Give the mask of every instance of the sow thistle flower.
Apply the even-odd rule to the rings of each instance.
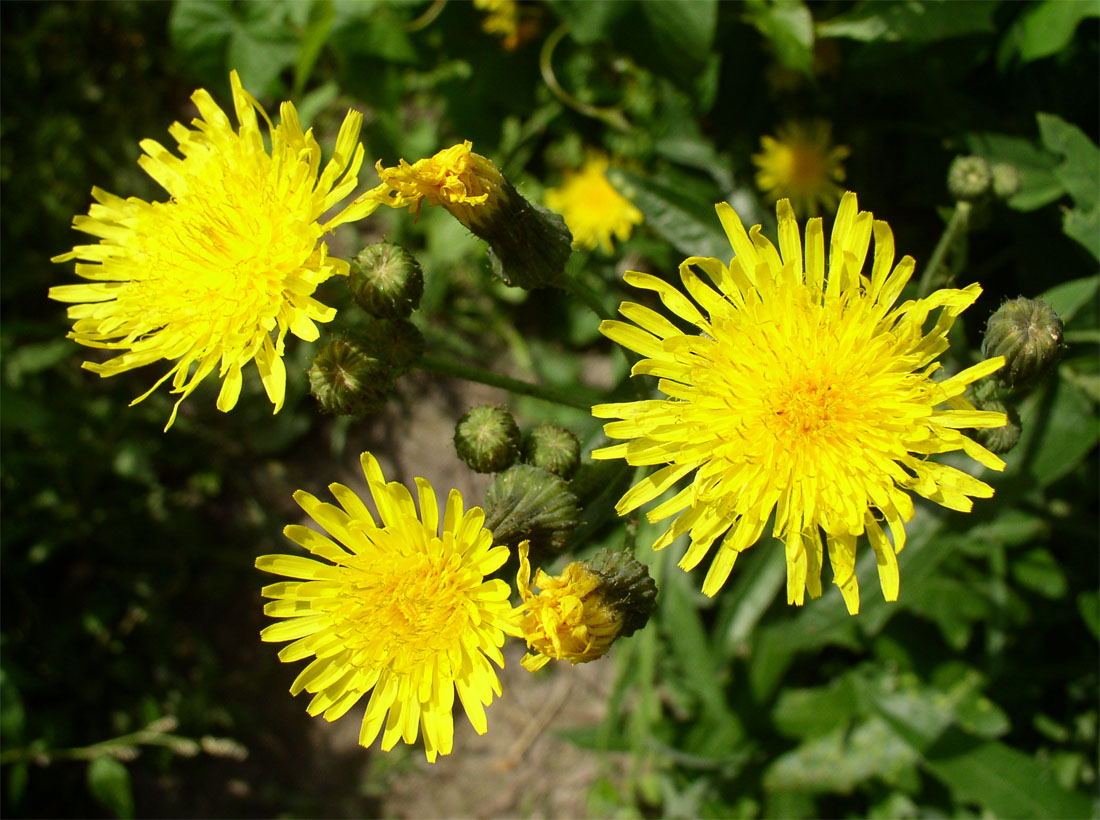
[[[348,263],[330,256],[321,236],[338,225],[364,217],[377,207],[373,201],[351,205],[323,222],[322,215],[354,191],[364,152],[358,140],[363,116],[349,111],[341,127],[333,156],[321,171],[321,150],[311,130],[303,132],[295,107],[287,101],[280,106],[280,124],[274,127],[263,108],[242,86],[235,70],[230,77],[238,130],[204,88],[191,95],[200,115],[190,128],[177,122],[168,129],[183,157],[177,157],[155,140],[142,140],[139,165],[171,195],[165,202],[124,199],[95,187],[88,215],[74,217],[73,228],[99,238],[98,244],[79,245],[53,262],[79,260],[74,271],[90,283],[52,287],[49,297],[72,304],[67,315],[75,321],[69,337],[85,346],[123,352],[103,363],[85,362],[84,367],[105,377],[164,360],[175,363],[137,403],[170,378],[172,392],[181,394],[165,429],[173,424],[179,405],[215,368],[223,382],[216,406],[224,412],[235,407],[242,385],[242,367],[253,361],[277,413],[285,396],[284,340],[288,332],[308,342],[318,338],[317,322],[330,322],[336,312],[311,297],[317,286],[332,276],[348,274]],[[266,151],[257,112],[270,130],[271,152]]]
[[[381,184],[360,197],[356,202],[381,204],[396,208],[406,207],[418,215],[424,204],[441,206],[479,238],[488,243],[494,271],[506,284],[526,288],[535,288],[553,284],[562,274],[571,250],[572,236],[560,216],[533,205],[520,195],[491,160],[472,151],[472,142],[466,141],[410,164],[402,158],[397,166],[386,168],[379,159],[376,167]]]
[[[534,673],[552,659],[569,660],[573,665],[598,659],[606,653],[614,641],[621,637],[628,637],[645,626],[656,607],[657,589],[645,566],[628,554],[606,550],[586,561],[569,563],[558,576],[550,576],[539,568],[532,584],[528,541],[519,545],[520,566],[517,576],[517,585],[522,601],[517,610],[521,632],[532,652],[521,661],[523,666]]]
[[[761,138],[762,152],[751,157],[759,169],[755,178],[758,187],[772,203],[781,198],[789,199],[796,215],[813,217],[819,214],[821,208],[830,209],[835,208],[844,190],[837,184],[846,178],[842,163],[850,152],[848,146],[831,146],[831,126],[825,121],[817,120],[807,123],[789,122],[778,128],[776,137],[766,135]]]
[[[367,693],[371,693],[358,741],[368,747],[382,731],[381,749],[390,750],[399,739],[412,745],[422,730],[428,762],[451,751],[453,739],[452,709],[456,692],[474,729],[483,735],[487,727],[484,707],[501,694],[500,682],[488,659],[503,667],[502,647],[505,633],[518,634],[506,581],[484,579],[507,561],[508,548],[493,545],[493,534],[483,527],[484,513],[477,507],[464,512],[460,492],[451,490],[441,517],[431,483],[417,477],[419,516],[409,490],[395,482],[387,483],[374,456],[364,452],[360,461],[381,522],[376,522],[362,500],[348,487],[334,483],[329,487],[340,506],[328,504],[301,490],[293,496],[303,509],[330,537],[298,524],[285,527],[286,536],[321,560],[292,555],[264,555],[255,562],[260,570],[300,580],[270,584],[261,593],[274,600],[264,607],[265,614],[284,619],[260,632],[264,642],[294,641],[279,652],[280,661],[289,662],[315,657],[294,680],[290,693],[311,692],[314,696],[306,711],[333,721],[343,715]]]
[[[545,203],[551,209],[562,214],[578,246],[589,249],[599,247],[609,255],[613,250],[613,238],[623,242],[629,237],[634,227],[643,221],[643,214],[610,184],[605,174],[610,164],[606,157],[594,153],[589,155],[582,167],[577,172],[567,172],[560,187],[548,189],[545,196]]]
[[[900,587],[896,554],[905,544],[905,524],[914,514],[911,492],[953,510],[970,511],[973,497],[991,497],[992,487],[962,471],[929,459],[930,455],[960,450],[985,467],[1001,471],[1005,463],[958,430],[1004,426],[1004,413],[979,411],[962,396],[967,386],[1003,366],[999,355],[937,382],[938,358],[948,347],[947,334],[959,313],[975,301],[981,290],[976,283],[894,306],[915,265],[908,255],[894,266],[894,239],[888,225],[857,209],[856,194],[846,193],[840,203],[829,246],[826,277],[826,248],[821,218],[808,220],[804,248],[790,202],[777,203],[779,251],[754,227],[747,233],[735,212],[724,202],[716,210],[736,254],[728,266],[717,259],[690,257],[679,266],[683,291],[649,274],[628,272],[628,283],[656,293],[670,312],[697,330],[688,333],[656,311],[627,301],[619,309],[628,322],[610,320],[600,325],[604,335],[645,357],[631,372],[657,376],[665,398],[595,406],[594,416],[619,420],[604,425],[608,437],[628,440],[593,452],[595,459],[624,458],[631,465],[665,465],[625,493],[616,508],[621,516],[649,502],[690,476],[690,483],[648,513],[650,521],[674,520],[653,546],[660,549],[688,532],[691,543],[679,566],[693,569],[723,534],[702,588],[712,597],[726,581],[738,555],[760,538],[773,515],[772,535],[785,541],[789,603],[821,595],[821,571],[826,547],[834,578],[851,614],[860,606],[854,566],[857,542],[865,537],[875,553],[884,598],[895,601]],[[872,236],[875,242],[870,277],[862,273]]]

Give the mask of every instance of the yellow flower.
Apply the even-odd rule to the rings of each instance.
[[[488,159],[472,151],[472,142],[466,141],[410,164],[402,158],[397,167],[385,168],[380,159],[375,166],[382,183],[365,196],[385,205],[396,208],[408,206],[411,212],[418,214],[423,204],[442,206],[468,227],[483,220],[482,211],[493,211],[509,185],[497,167]]]
[[[554,284],[563,275],[565,264],[570,254],[572,238],[560,216],[532,205],[518,193],[491,160],[472,151],[472,143],[465,141],[411,164],[402,159],[396,167],[385,168],[379,160],[376,166],[381,184],[360,197],[356,203],[375,203],[397,208],[406,206],[418,215],[423,204],[440,205],[478,237],[488,242],[493,271],[507,284],[531,289]]]
[[[624,242],[629,237],[634,226],[643,222],[643,214],[607,181],[606,171],[609,166],[607,158],[597,154],[590,154],[579,172],[566,172],[561,186],[546,190],[545,202],[548,207],[562,214],[578,246],[590,249],[599,247],[609,255],[613,249],[612,237]]]
[[[507,583],[484,578],[506,563],[508,548],[492,546],[493,535],[482,527],[485,516],[479,507],[463,513],[463,498],[457,490],[450,491],[441,521],[432,484],[417,477],[419,517],[408,489],[395,482],[387,484],[375,458],[367,452],[360,459],[381,523],[376,523],[364,502],[348,487],[333,483],[329,488],[341,506],[324,503],[302,490],[295,493],[295,500],[332,538],[298,524],[284,528],[287,537],[324,561],[289,555],[264,555],[255,562],[262,571],[298,579],[265,586],[261,594],[276,600],[265,605],[265,614],[286,619],[261,631],[264,642],[295,641],[279,651],[284,663],[317,656],[295,679],[290,693],[305,691],[315,694],[306,711],[333,721],[344,714],[368,692],[372,692],[358,739],[368,747],[382,730],[382,750],[390,750],[399,738],[412,745],[422,728],[428,762],[451,752],[453,737],[452,709],[456,691],[472,725],[482,735],[487,727],[484,706],[501,693],[500,682],[488,659],[503,667],[502,647],[505,632],[516,633]]]
[[[1006,422],[1003,413],[978,411],[962,397],[967,385],[997,370],[1005,361],[999,355],[940,381],[934,380],[952,322],[982,291],[976,283],[894,306],[915,265],[907,255],[894,267],[894,240],[888,225],[857,209],[856,194],[846,193],[840,203],[829,246],[828,271],[821,218],[808,221],[804,249],[789,201],[778,202],[779,251],[762,236],[758,225],[747,234],[735,212],[724,202],[716,210],[736,254],[728,267],[717,259],[691,257],[679,266],[684,292],[654,276],[629,271],[625,281],[656,294],[676,317],[696,326],[698,333],[687,333],[654,310],[627,301],[619,310],[631,322],[605,321],[600,328],[606,336],[645,357],[632,372],[658,376],[662,399],[595,406],[595,417],[621,419],[605,425],[607,436],[628,441],[593,452],[594,458],[624,458],[632,465],[666,465],[630,489],[616,506],[620,516],[653,500],[690,475],[690,483],[647,514],[651,522],[676,517],[654,546],[660,549],[690,530],[691,543],[679,566],[693,568],[725,532],[702,588],[711,596],[724,584],[739,553],[757,541],[774,512],[773,535],[786,542],[789,603],[802,604],[805,590],[818,597],[825,539],[834,577],[852,614],[859,610],[854,568],[857,542],[865,535],[876,555],[884,598],[896,601],[899,583],[896,555],[906,543],[904,523],[913,517],[912,492],[953,510],[970,511],[973,497],[991,497],[993,488],[956,468],[929,460],[929,455],[960,450],[987,468],[1002,470],[1005,463],[958,429],[1000,427]],[[872,234],[875,242],[870,278],[862,273]],[[923,327],[935,310],[939,313],[926,333]],[[711,280],[713,288],[696,275],[696,267]]]
[[[520,44],[519,11],[517,0],[474,0],[473,5],[480,10],[485,11],[486,15],[482,23],[482,29],[487,33],[501,36],[503,40],[502,44],[506,50],[512,51]]]
[[[764,135],[761,139],[763,152],[753,155],[753,161],[759,168],[755,178],[757,186],[773,203],[782,198],[790,199],[796,216],[817,216],[822,208],[830,210],[836,207],[843,190],[838,184],[846,178],[842,162],[850,153],[848,146],[830,146],[831,126],[826,122],[818,120],[808,123],[790,122],[776,130],[778,138]]]
[[[321,150],[311,131],[303,132],[293,104],[282,103],[280,125],[273,126],[259,103],[243,89],[236,71],[230,73],[233,99],[240,127],[237,131],[206,90],[199,89],[191,96],[200,114],[190,128],[176,122],[169,130],[183,158],[174,155],[153,139],[142,140],[140,166],[171,195],[166,202],[123,199],[95,187],[88,215],[74,217],[73,228],[99,238],[98,244],[80,245],[52,261],[79,260],[75,273],[93,283],[52,287],[50,298],[74,304],[67,313],[75,322],[69,337],[85,346],[124,351],[103,363],[85,362],[84,367],[105,377],[165,359],[176,363],[136,404],[171,377],[172,392],[181,394],[165,429],[172,425],[181,402],[216,368],[223,383],[216,405],[224,412],[236,406],[242,383],[242,367],[253,360],[277,413],[285,395],[284,340],[288,332],[309,342],[319,337],[315,322],[330,322],[336,311],[311,298],[316,287],[334,274],[347,275],[348,263],[331,257],[321,237],[337,225],[363,217],[377,206],[371,202],[349,207],[324,222],[321,216],[354,190],[364,153],[358,139],[363,116],[349,111],[340,130],[334,154],[319,176]],[[271,153],[266,152],[257,111],[270,129]]]
[[[533,653],[526,655],[520,663],[532,672],[541,668],[552,659],[567,659],[574,664],[591,661],[603,656],[618,636],[624,620],[602,592],[605,582],[602,576],[583,563],[571,562],[558,577],[549,576],[539,569],[533,584],[541,589],[534,594],[531,579],[531,566],[528,558],[529,542],[524,541],[519,546],[520,567],[517,577],[517,586],[523,602],[516,612],[521,613],[520,629]]]

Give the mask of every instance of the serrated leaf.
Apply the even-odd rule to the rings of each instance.
[[[987,0],[877,0],[870,2],[866,0],[854,8],[817,25],[817,36],[822,37],[840,37],[864,41],[907,41],[923,43],[980,33],[992,33],[995,29],[993,16],[998,4]]]
[[[124,819],[134,817],[134,807],[128,770],[120,761],[108,756],[101,756],[90,761],[87,768],[86,777],[89,789],[98,801],[116,817]]]

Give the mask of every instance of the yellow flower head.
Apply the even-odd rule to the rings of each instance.
[[[574,237],[575,245],[590,249],[599,247],[609,255],[613,250],[612,237],[622,241],[630,237],[633,227],[643,221],[643,214],[610,184],[606,176],[609,165],[607,158],[597,154],[590,154],[579,172],[566,172],[561,186],[546,190],[545,201],[547,206],[563,216]]]
[[[516,612],[521,614],[520,629],[533,653],[526,655],[520,663],[533,673],[552,659],[567,659],[574,664],[591,661],[603,656],[620,633],[624,620],[601,592],[605,580],[584,563],[571,562],[558,577],[554,577],[538,570],[533,584],[541,589],[536,595],[531,582],[531,566],[528,559],[529,543],[525,541],[519,547],[520,567],[517,577],[517,586],[523,602]]]
[[[380,159],[375,167],[382,183],[367,195],[380,203],[396,208],[408,206],[410,211],[418,214],[423,204],[442,206],[468,227],[473,223],[482,221],[482,210],[494,211],[497,205],[496,199],[503,195],[507,182],[497,167],[488,159],[472,151],[472,142],[466,141],[410,164],[402,158],[396,167],[385,168]]]
[[[830,209],[835,208],[844,190],[837,184],[846,178],[842,162],[850,153],[848,146],[830,146],[831,126],[826,122],[818,120],[808,123],[790,122],[777,129],[777,138],[762,136],[761,141],[763,152],[753,155],[753,161],[759,168],[755,178],[757,186],[773,203],[782,198],[790,199],[796,216],[817,216],[821,208]]]
[[[322,560],[290,555],[264,555],[255,562],[260,570],[300,580],[267,585],[261,594],[275,600],[265,606],[265,614],[284,619],[260,632],[264,642],[294,641],[278,653],[284,663],[316,656],[295,679],[290,693],[313,692],[307,713],[335,720],[371,691],[358,742],[368,747],[382,730],[382,750],[390,750],[399,738],[412,745],[422,728],[428,762],[451,751],[453,738],[452,708],[456,691],[472,725],[480,734],[486,731],[485,705],[501,693],[500,682],[488,659],[503,667],[502,647],[505,632],[517,634],[507,583],[484,578],[506,563],[508,548],[493,546],[493,535],[482,526],[485,516],[479,507],[463,513],[463,498],[457,490],[450,491],[441,521],[434,490],[429,482],[417,477],[419,517],[410,492],[397,482],[386,483],[375,457],[365,452],[360,460],[381,521],[377,523],[362,500],[348,487],[333,483],[329,488],[341,506],[323,503],[305,491],[295,492],[295,500],[332,538],[298,524],[285,527],[286,536]]]
[[[273,126],[259,103],[243,88],[235,71],[231,81],[238,131],[205,89],[191,96],[201,115],[188,127],[176,122],[169,130],[183,158],[177,157],[153,139],[142,140],[140,166],[170,194],[169,201],[149,203],[136,198],[123,199],[94,187],[89,215],[74,217],[73,228],[100,238],[98,244],[80,245],[52,261],[79,260],[75,272],[92,283],[51,287],[50,298],[74,304],[67,313],[75,322],[69,337],[85,346],[124,351],[103,363],[85,362],[84,367],[105,377],[162,360],[176,363],[137,403],[171,377],[172,392],[181,394],[165,429],[172,425],[179,405],[216,367],[223,382],[216,406],[224,412],[235,406],[242,386],[242,367],[253,360],[277,413],[285,395],[284,340],[288,332],[309,342],[319,336],[315,322],[330,322],[336,312],[311,298],[316,286],[335,274],[347,274],[347,262],[329,257],[322,235],[337,225],[363,217],[377,206],[373,203],[351,206],[324,222],[321,216],[355,189],[364,151],[358,141],[362,118],[358,112],[349,112],[340,130],[332,159],[320,170],[321,150],[311,131],[303,132],[294,105],[282,103],[280,125]],[[257,111],[271,132],[271,154],[266,151]]]
[[[894,306],[915,265],[908,255],[894,266],[894,240],[888,225],[857,209],[856,194],[846,193],[840,204],[830,240],[826,278],[826,246],[820,217],[807,222],[804,245],[789,201],[777,203],[779,251],[755,227],[747,234],[734,210],[722,202],[716,210],[736,254],[728,266],[716,259],[691,257],[679,266],[684,291],[648,274],[628,272],[625,281],[656,293],[674,316],[698,329],[688,334],[656,311],[626,302],[619,310],[631,322],[605,321],[600,328],[606,336],[645,357],[631,372],[660,376],[659,388],[668,398],[595,406],[595,417],[619,419],[604,426],[608,436],[628,441],[593,452],[594,458],[624,458],[632,465],[666,465],[627,491],[616,508],[621,516],[655,499],[686,476],[691,482],[648,513],[649,520],[675,519],[654,546],[660,549],[688,531],[692,541],[679,566],[693,569],[724,533],[702,589],[713,596],[727,579],[737,555],[757,541],[774,513],[773,535],[786,543],[789,603],[802,604],[805,590],[818,597],[825,541],[834,578],[851,613],[859,611],[854,567],[857,541],[865,535],[876,555],[883,595],[896,601],[899,585],[896,555],[905,544],[904,523],[913,517],[912,492],[953,510],[970,511],[973,497],[991,497],[993,488],[962,471],[929,459],[929,455],[960,450],[987,468],[1002,470],[1005,463],[958,429],[1000,427],[1007,421],[1002,413],[978,411],[962,397],[967,385],[997,370],[1005,360],[997,356],[940,381],[935,379],[954,318],[980,295],[979,285],[944,290]],[[862,273],[872,236],[876,240],[870,277]],[[938,311],[930,330],[923,326]]]

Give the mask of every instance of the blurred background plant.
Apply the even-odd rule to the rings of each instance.
[[[83,370],[61,306],[44,298],[48,286],[75,281],[70,268],[47,261],[79,241],[69,222],[87,209],[91,186],[154,200],[162,195],[137,166],[138,142],[194,115],[188,97],[200,85],[228,106],[230,68],[269,109],[288,98],[330,146],[347,107],[363,110],[368,161],[416,160],[468,138],[535,203],[598,155],[609,157],[605,176],[645,220],[574,253],[566,270],[596,295],[588,306],[558,290],[522,291],[493,280],[483,246],[441,209],[425,208],[417,220],[389,208],[335,235],[343,257],[383,238],[411,251],[424,268],[423,300],[412,318],[430,351],[552,386],[585,400],[633,397],[624,357],[598,335],[596,310],[613,312],[625,268],[672,276],[685,255],[729,257],[712,205],[728,199],[747,223],[775,227],[752,155],[791,120],[828,122],[844,182],[937,280],[986,289],[958,329],[954,369],[976,361],[985,319],[1007,298],[1040,297],[1064,320],[1063,359],[1029,392],[1015,396],[1023,431],[993,498],[965,518],[920,504],[901,563],[902,593],[897,605],[869,596],[859,617],[849,617],[835,589],[799,610],[784,603],[782,549],[763,542],[742,557],[727,588],[711,601],[675,566],[676,548],[652,555],[650,525],[627,528],[661,587],[655,619],[603,660],[617,676],[604,723],[568,732],[573,743],[626,763],[590,785],[586,810],[593,816],[739,817],[890,816],[1095,817],[1098,737],[1097,358],[1100,162],[1097,142],[1100,2],[1035,2],[563,2],[494,3],[180,0],[174,3],[0,3],[3,213],[0,348],[0,483],[4,495],[0,732],[4,813],[14,816],[361,816],[380,812],[385,782],[356,782],[365,750],[304,764],[318,750],[302,706],[287,695],[288,674],[256,636],[263,624],[254,556],[282,549],[281,527],[294,519],[293,488],[318,490],[356,462],[359,448],[397,439],[417,403],[442,400],[452,424],[470,407],[423,374],[403,376],[382,413],[361,423],[317,414],[305,374],[320,343],[288,347],[288,404],[273,418],[254,379],[231,415],[217,414],[210,386],[185,404],[171,433],[160,433],[171,404],[165,391],[128,410],[125,405],[149,386],[145,373],[100,380]],[[624,529],[610,511],[626,473],[597,473],[585,458],[573,482],[583,522],[566,548],[575,556],[623,545]],[[588,412],[518,395],[509,402],[522,431],[550,421],[575,433],[585,454],[604,440]],[[981,157],[990,167],[989,191],[963,196],[947,184],[955,156]],[[345,331],[369,322],[340,282],[328,282],[321,300],[341,308]],[[870,550],[858,567],[861,581],[875,575]],[[407,470],[433,477],[432,463]]]

